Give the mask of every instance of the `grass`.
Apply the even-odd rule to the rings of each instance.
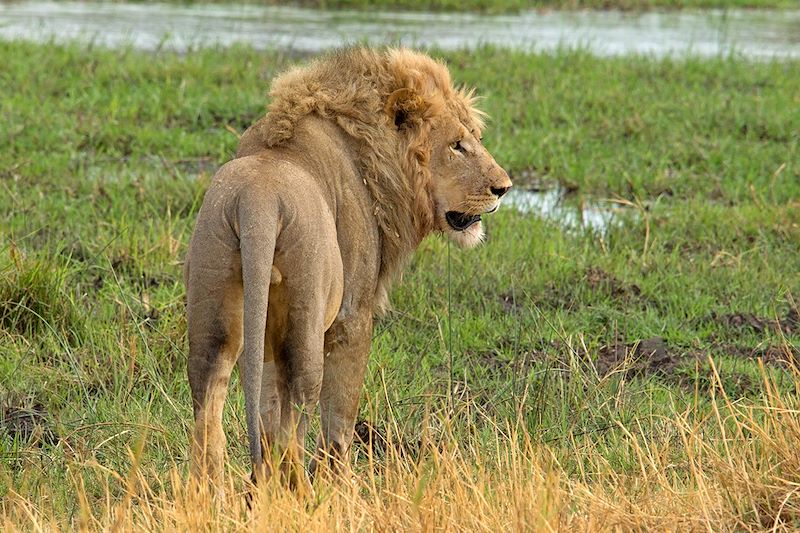
[[[298,0],[297,4],[301,6],[326,9],[349,8],[362,9],[448,11],[474,11],[494,13],[501,12],[514,12],[535,9],[565,9],[569,10],[592,9],[613,9],[637,11],[656,9],[727,8],[797,8],[795,0],[459,0]],[[176,0],[181,3],[194,3],[193,0]],[[269,0],[273,4],[282,4],[283,2]]]
[[[479,531],[514,530],[695,530],[734,531],[786,530],[797,523],[798,501],[794,495],[800,468],[793,448],[799,428],[795,400],[787,403],[769,387],[762,400],[745,406],[722,396],[714,400],[715,414],[700,424],[685,413],[663,424],[664,435],[657,438],[637,428],[625,432],[621,448],[631,455],[631,472],[624,473],[604,462],[594,440],[577,438],[572,452],[589,458],[579,470],[568,471],[553,458],[551,450],[512,428],[498,428],[499,439],[489,445],[456,439],[444,429],[445,440],[424,441],[414,461],[390,448],[386,454],[363,456],[365,467],[362,477],[333,484],[323,481],[312,498],[299,498],[274,481],[261,489],[252,511],[247,512],[235,479],[229,479],[229,497],[217,501],[192,486],[185,487],[175,469],[160,478],[174,486],[168,493],[152,487],[159,475],[144,470],[140,462],[105,489],[114,493],[113,485],[124,485],[121,495],[92,505],[85,500],[78,501],[72,526],[80,529],[205,530],[249,530],[268,524],[270,528],[293,531],[462,529]],[[13,492],[4,502],[6,526],[48,529],[62,525],[33,501]],[[707,432],[728,434],[723,444],[706,438]],[[677,446],[674,441],[686,451],[686,458],[676,458],[669,453]],[[80,495],[85,490],[79,477],[74,486]]]
[[[485,135],[487,146],[511,172],[518,188],[558,182],[573,191],[574,203],[605,197],[634,206],[606,233],[562,229],[557,223],[504,208],[489,220],[489,243],[465,253],[434,237],[424,242],[393,295],[395,310],[377,324],[361,414],[389,450],[356,448],[354,483],[320,487],[312,503],[301,501],[277,486],[266,487],[255,513],[247,516],[240,493],[246,465],[242,394],[234,384],[226,415],[231,473],[228,501],[214,503],[184,487],[191,409],[185,374],[185,323],[181,263],[199,204],[215,168],[233,155],[238,133],[263,113],[268,80],[296,59],[239,47],[171,55],[3,42],[0,46],[0,191],[0,521],[4,530],[43,528],[134,529],[244,528],[263,520],[293,528],[424,529],[436,527],[552,529],[794,529],[800,519],[796,375],[790,362],[797,356],[800,246],[800,66],[797,62],[753,63],[733,57],[683,60],[636,58],[599,59],[581,51],[534,55],[491,49],[445,54],[456,79],[478,88],[493,119]]]
[[[609,9],[632,10],[703,8],[793,8],[798,6],[790,0],[468,0],[464,3],[453,0],[437,0],[431,1],[403,0],[312,0],[306,4],[321,7],[349,7],[364,8],[430,10],[439,11],[472,10],[493,12],[506,11],[516,11],[532,9]]]

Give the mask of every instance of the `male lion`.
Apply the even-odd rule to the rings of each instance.
[[[220,168],[204,198],[186,260],[189,349],[188,370],[196,425],[192,440],[193,472],[219,480],[226,443],[221,418],[230,375],[238,359],[244,393],[250,457],[256,474],[269,475],[269,462],[264,462],[264,443],[300,460],[309,414],[320,401],[321,432],[310,469],[313,475],[319,457],[345,459],[352,440],[359,398],[370,349],[374,311],[387,305],[387,291],[406,259],[429,232],[441,232],[466,248],[482,241],[481,215],[494,211],[512,183],[481,143],[482,113],[473,107],[472,93],[454,88],[446,67],[428,56],[404,49],[373,50],[352,47],[283,74],[273,82],[269,112],[243,134],[236,157]]]

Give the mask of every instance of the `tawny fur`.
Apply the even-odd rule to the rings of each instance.
[[[231,371],[238,359],[245,395],[250,453],[256,472],[263,464],[262,440],[277,451],[304,440],[308,415],[320,401],[322,419],[318,450],[343,460],[349,448],[371,341],[373,311],[384,308],[391,282],[420,241],[431,232],[442,232],[466,247],[479,243],[484,235],[480,221],[465,227],[457,221],[495,210],[511,181],[480,143],[483,114],[475,108],[472,93],[454,87],[444,64],[406,49],[373,50],[353,47],[291,70],[274,80],[268,114],[244,133],[235,159],[219,170],[204,200],[186,260],[187,302],[190,352],[188,366],[196,423],[193,439],[193,471],[216,479],[221,471],[225,441],[220,419]],[[300,459],[303,447],[295,444],[288,454]]]

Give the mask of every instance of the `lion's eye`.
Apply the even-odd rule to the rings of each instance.
[[[451,149],[455,151],[457,151],[463,154],[466,154],[466,149],[462,144],[460,140],[451,144]]]

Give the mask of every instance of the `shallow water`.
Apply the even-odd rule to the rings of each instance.
[[[83,39],[108,47],[128,45],[148,50],[166,47],[183,51],[194,47],[247,43],[259,49],[278,48],[315,52],[352,42],[387,43],[450,49],[475,47],[485,43],[527,50],[546,50],[561,47],[583,47],[599,55],[648,54],[659,56],[689,53],[704,56],[734,53],[753,58],[779,58],[800,57],[800,11],[747,10],[709,11],[688,10],[665,12],[627,13],[614,11],[536,12],[506,15],[487,15],[456,13],[400,13],[341,10],[315,10],[296,7],[217,4],[202,5],[146,4],[23,1],[0,4],[0,38],[40,41]]]
[[[570,199],[567,191],[562,188],[555,187],[547,190],[528,190],[512,189],[503,200],[504,207],[510,207],[524,213],[555,222],[567,230],[577,230],[586,229],[601,233],[605,233],[612,225],[622,222],[623,215],[627,216],[631,215],[631,210],[611,201],[603,201],[595,199],[585,199],[580,202]]]

